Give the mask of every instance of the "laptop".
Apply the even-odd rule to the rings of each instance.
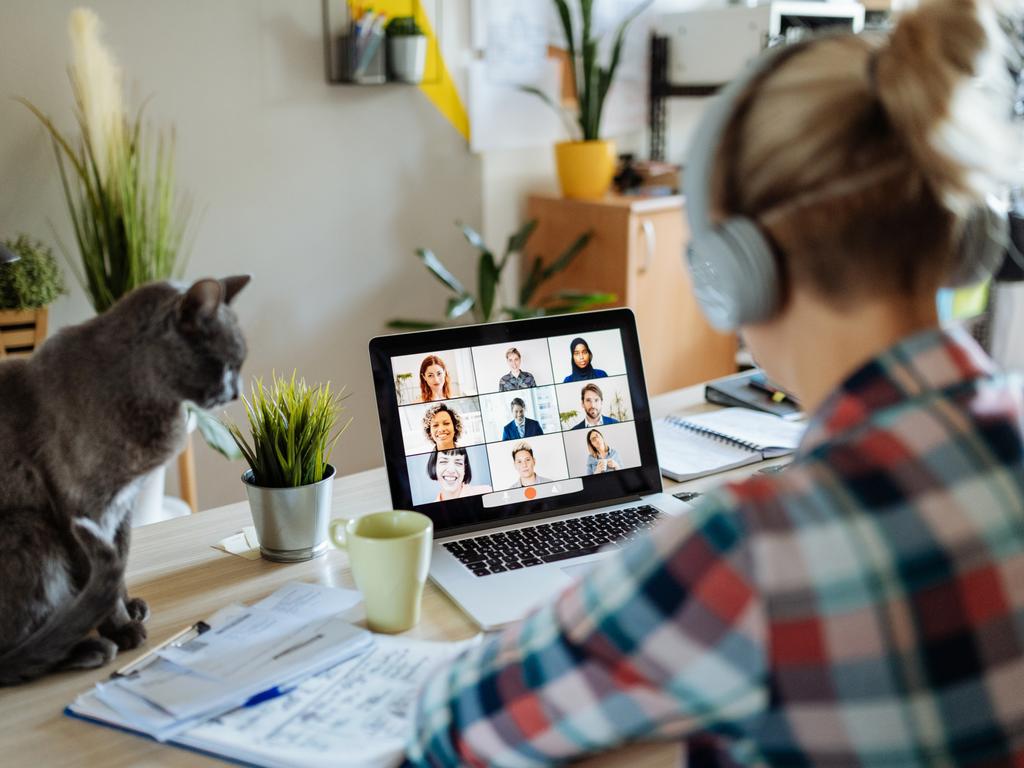
[[[435,537],[430,570],[431,579],[483,629],[493,629],[522,618],[532,608],[557,594],[605,557],[652,527],[660,516],[684,514],[689,505],[663,492],[634,316],[628,308],[390,335],[371,339],[369,349],[393,508],[416,510],[432,517]]]

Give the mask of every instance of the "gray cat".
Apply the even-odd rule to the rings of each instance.
[[[135,648],[145,640],[148,608],[142,599],[128,597],[122,584],[130,532],[129,514],[141,476],[170,460],[184,441],[184,400],[208,409],[238,398],[238,373],[247,349],[229,303],[250,279],[246,275],[219,280],[203,279],[186,289],[164,281],[139,287],[101,316],[58,333],[28,359],[0,362],[0,685],[15,684],[61,668],[93,668],[107,663],[121,650]]]

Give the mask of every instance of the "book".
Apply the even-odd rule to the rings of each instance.
[[[708,402],[731,407],[742,407],[771,414],[786,419],[798,420],[803,417],[799,405],[791,395],[771,384],[760,370],[754,369],[708,382],[705,386],[705,398]]]
[[[732,407],[690,416],[667,416],[655,422],[654,431],[659,463],[663,475],[676,481],[684,481],[794,453],[805,428],[805,424],[785,420],[769,414],[738,407]]]
[[[171,738],[167,744],[245,765],[273,768],[316,768],[334,766],[345,768],[389,768],[402,763],[405,745],[412,732],[417,692],[435,668],[478,641],[479,637],[461,642],[431,642],[402,637],[375,635],[369,650],[302,681],[290,692],[195,725]],[[142,736],[149,737],[105,703],[91,690],[65,709],[65,715]]]

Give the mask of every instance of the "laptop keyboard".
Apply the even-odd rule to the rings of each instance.
[[[579,557],[594,553],[606,546],[630,541],[654,525],[661,512],[648,505],[599,513],[445,543],[444,547],[478,577]]]

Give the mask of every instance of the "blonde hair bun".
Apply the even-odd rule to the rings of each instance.
[[[1009,48],[992,3],[987,0],[927,0],[917,8],[902,14],[887,41],[876,51],[868,69],[872,85],[896,133],[902,138],[934,194],[959,217],[987,195],[1021,178],[1022,162],[1019,142],[1009,123],[1013,84],[1006,65]]]

